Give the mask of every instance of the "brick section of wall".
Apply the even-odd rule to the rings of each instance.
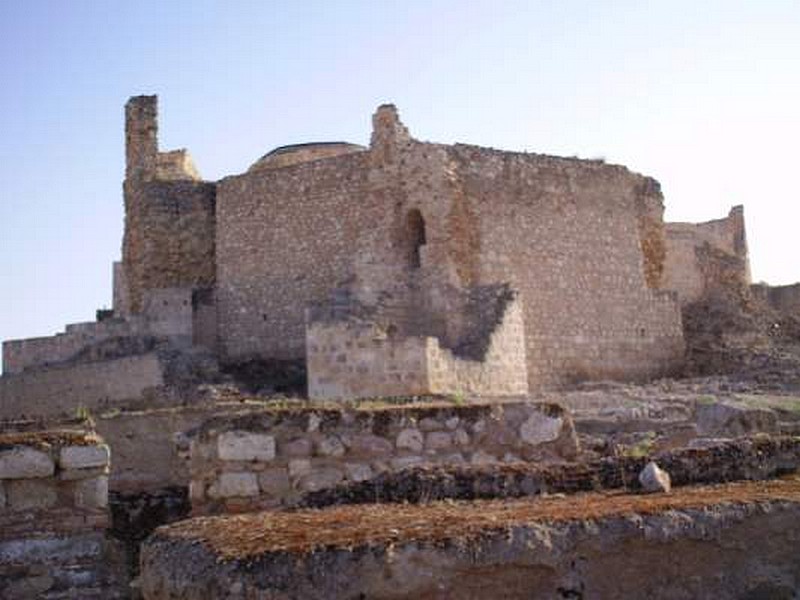
[[[208,287],[215,282],[215,204],[216,186],[212,183],[185,181],[172,182],[127,180],[124,186],[126,212],[125,233],[123,243],[123,262],[129,291],[130,309],[138,313],[142,308],[143,296],[148,291],[162,288],[185,287]]]
[[[560,406],[529,403],[477,404],[458,407],[413,405],[370,409],[366,408],[345,410],[315,409],[275,411],[239,417],[223,417],[210,420],[192,435],[190,450],[191,498],[194,513],[220,513],[278,507],[292,502],[306,492],[328,488],[347,481],[363,481],[380,472],[399,470],[412,465],[439,464],[490,464],[503,462],[560,460],[573,457],[577,451],[577,442],[570,416]]]
[[[367,153],[354,153],[273,170],[258,171],[224,179],[217,186],[217,300],[219,308],[219,335],[222,358],[229,360],[258,356],[281,358],[301,358],[304,354],[304,310],[309,304],[324,301],[332,290],[352,275],[352,260],[358,254],[360,237],[373,228],[384,209],[383,202],[366,194]]]
[[[4,375],[0,380],[0,418],[18,418],[24,416],[74,416],[76,409],[84,407],[90,410],[112,406],[116,403],[139,398],[147,389],[163,385],[162,367],[156,354],[151,353],[111,360],[40,369],[13,375]]]
[[[663,284],[663,288],[677,291],[682,305],[697,301],[717,289],[735,287],[743,290],[750,284],[749,264],[742,206],[733,207],[726,218],[697,224],[687,223],[666,223],[667,256]]]
[[[35,598],[91,597],[102,592],[102,597],[121,598],[124,590],[121,563],[114,564],[113,548],[105,538],[104,531],[109,524],[108,497],[109,450],[102,440],[91,434],[48,432],[0,435],[0,595],[4,598]]]

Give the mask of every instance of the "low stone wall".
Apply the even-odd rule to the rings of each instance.
[[[64,415],[73,417],[80,406],[90,410],[110,407],[125,400],[140,398],[147,389],[163,385],[164,381],[161,364],[155,352],[117,359],[46,368],[0,377],[0,418],[17,418],[25,416],[37,416],[46,417]]]
[[[71,432],[41,432],[0,435],[0,598],[33,598],[94,597],[102,592],[104,598],[121,597],[122,578],[115,568],[120,566],[114,545],[106,541],[104,533],[109,524],[108,497],[109,448],[94,434]]]
[[[561,598],[609,599],[792,598],[798,588],[800,531],[800,479],[680,489],[672,494],[640,495],[595,493],[537,499],[396,505],[346,506],[326,509],[192,519],[159,529],[143,545],[141,587],[145,600],[273,598],[396,600],[402,598],[481,600],[492,598],[531,600]]]
[[[574,457],[578,449],[573,424],[568,414],[558,405],[518,402],[502,404],[481,404],[461,406],[435,405],[415,405],[368,408],[273,410],[236,417],[212,418],[191,435],[189,450],[191,483],[190,494],[194,514],[236,512],[279,507],[296,501],[302,494],[331,487],[344,482],[364,481],[382,472],[399,470],[412,465],[461,464],[495,464],[504,462],[562,460]]]
[[[306,346],[309,397],[313,399],[344,399],[434,394],[476,394],[490,396],[512,396],[528,394],[528,384],[523,316],[520,300],[516,297],[508,302],[493,329],[484,333],[485,340],[478,357],[460,356],[442,345],[438,338],[429,336],[399,335],[385,329],[377,323],[356,318],[330,319],[315,319],[311,310],[307,315]]]

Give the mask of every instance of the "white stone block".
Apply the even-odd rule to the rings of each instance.
[[[214,498],[243,497],[254,497],[259,495],[259,487],[256,474],[245,472],[228,472],[220,475],[216,482],[209,487],[208,492],[209,497]]]
[[[108,465],[110,461],[110,451],[108,445],[103,444],[99,445],[79,446],[66,446],[61,448],[59,458],[59,463],[62,469],[81,469],[98,467],[102,467]]]
[[[219,458],[226,461],[260,461],[264,462],[271,461],[275,458],[276,450],[275,440],[273,436],[265,434],[242,431],[231,431],[220,434],[217,441]]]
[[[14,479],[48,477],[54,475],[55,465],[50,456],[46,453],[29,447],[19,446],[0,452],[0,479]]]

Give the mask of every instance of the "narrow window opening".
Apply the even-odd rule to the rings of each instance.
[[[417,269],[421,267],[421,258],[420,247],[426,244],[426,232],[424,219],[420,211],[416,209],[412,209],[408,214],[406,221],[406,227],[407,239],[409,243],[409,264],[413,269]]]

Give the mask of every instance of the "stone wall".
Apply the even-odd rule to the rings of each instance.
[[[677,291],[682,305],[697,301],[718,289],[745,289],[750,282],[749,268],[743,210],[740,205],[732,208],[726,218],[696,224],[688,223],[666,223],[667,251],[663,286],[667,289]]]
[[[55,416],[62,415],[73,416],[80,406],[93,411],[122,404],[127,400],[138,399],[149,389],[164,385],[162,367],[155,352],[111,360],[82,363],[38,369],[33,371],[0,377],[0,418],[17,418],[23,416]]]
[[[0,435],[0,596],[7,598],[123,597],[123,584],[115,548],[105,539],[104,530],[109,526],[108,496],[109,448],[94,435],[72,432],[43,432],[39,433]]]
[[[117,316],[102,321],[71,324],[67,325],[64,332],[51,336],[5,341],[2,346],[3,372],[7,374],[16,374],[31,369],[51,366],[92,357],[92,353],[101,353],[104,343],[112,344],[128,338],[148,338],[169,339],[175,346],[190,346],[193,342],[197,326],[196,336],[206,347],[212,347],[215,336],[215,308],[213,304],[213,295],[203,294],[203,290],[188,287],[147,290],[143,294],[140,314],[127,314],[123,317]],[[196,300],[195,291],[200,291],[201,301]]]
[[[145,600],[207,600],[263,597],[332,600],[346,599],[395,600],[401,598],[480,600],[551,600],[555,598],[685,600],[699,598],[792,599],[798,587],[800,531],[800,482],[796,479],[673,490],[671,494],[621,494],[595,493],[537,499],[464,502],[436,502],[419,505],[365,505],[316,510],[192,519],[158,529],[143,546],[141,587]]]
[[[438,338],[407,335],[393,323],[388,330],[379,323],[353,317],[337,320],[326,318],[310,319],[306,333],[308,381],[308,396],[313,399],[338,399],[438,394],[463,394],[495,396],[523,395],[528,392],[524,329],[521,300],[513,294],[513,299],[503,306],[497,320],[489,319],[487,307],[483,305],[482,316],[470,329],[481,329],[478,334],[462,336],[461,355],[443,346]]]
[[[68,325],[64,332],[52,336],[4,341],[2,347],[4,374],[16,374],[30,368],[45,367],[73,359],[85,349],[115,337],[125,337],[143,334],[145,329],[143,319],[124,320],[120,319],[108,319],[101,322],[89,322]]]
[[[457,144],[446,150],[446,164],[452,180],[446,188],[448,200],[474,221],[476,243],[456,242],[465,248],[461,253],[448,252],[458,271],[475,273],[481,282],[509,281],[525,298],[525,324],[529,385],[538,386],[587,379],[638,379],[669,373],[683,360],[683,341],[678,307],[673,297],[654,288],[660,280],[661,256],[658,218],[663,205],[658,183],[629,171],[623,167],[589,161],[503,152]],[[446,231],[453,218],[451,213],[443,219],[435,217],[437,209],[428,201],[422,208],[428,224]],[[481,249],[469,258],[469,248]],[[453,244],[453,236],[443,242]]]
[[[297,358],[303,355],[303,307],[325,301],[330,291],[345,284],[358,290],[359,297],[391,296],[400,303],[405,290],[425,288],[431,316],[423,325],[449,349],[452,345],[448,328],[462,312],[441,289],[509,283],[525,297],[524,317],[529,384],[536,386],[590,378],[626,378],[649,377],[672,372],[682,360],[683,343],[678,306],[672,296],[659,290],[664,270],[663,206],[658,183],[622,168],[591,161],[495,151],[483,148],[422,143],[411,140],[392,106],[383,106],[375,113],[371,150],[227,178],[219,183],[217,220],[218,294],[222,351],[228,361],[251,356]]]
[[[192,435],[189,453],[191,481],[190,494],[194,514],[232,512],[278,507],[290,503],[306,492],[332,487],[340,483],[366,480],[379,473],[415,465],[436,464],[490,464],[499,462],[562,460],[576,455],[577,443],[570,417],[559,406],[528,403],[508,403],[495,405],[439,406],[407,405],[354,409],[275,410],[239,417],[223,417],[210,420]]]
[[[754,296],[764,302],[774,310],[786,314],[795,314],[800,315],[800,283],[795,284],[780,286],[772,286],[765,284],[756,284],[750,287]]]
[[[305,352],[304,312],[307,305],[325,301],[331,291],[352,274],[352,261],[359,251],[359,237],[375,225],[384,209],[380,200],[366,195],[367,153],[359,152],[276,169],[254,171],[219,181],[217,196],[217,292],[220,351],[224,360],[236,360],[255,356],[292,359],[303,357]]]

